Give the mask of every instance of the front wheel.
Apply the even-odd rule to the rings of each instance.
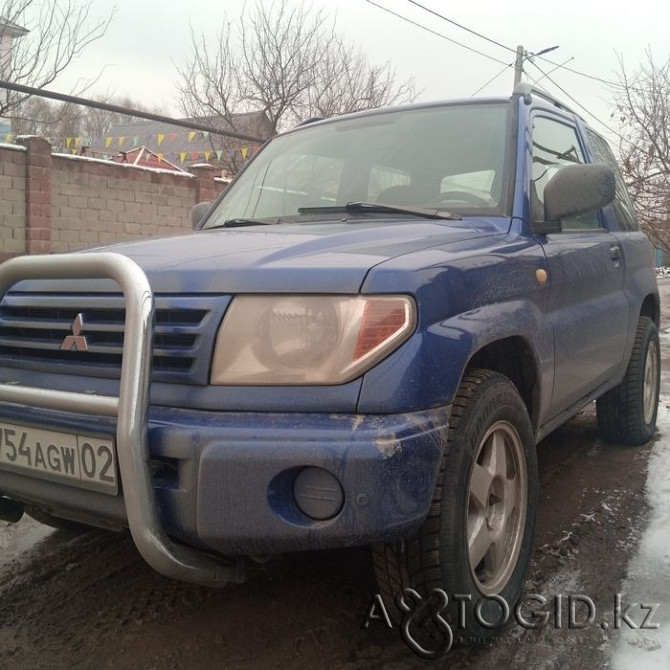
[[[464,377],[454,400],[447,442],[429,515],[415,539],[394,544],[376,545],[373,549],[373,560],[380,593],[387,603],[395,602],[398,594],[408,587],[427,597],[437,588],[446,592],[449,601],[445,612],[455,634],[482,642],[496,633],[496,622],[502,622],[501,599],[512,609],[519,598],[530,561],[535,520],[538,482],[534,435],[527,410],[515,386],[503,375],[487,370],[473,370]],[[393,608],[396,618],[400,619],[400,610]]]
[[[624,379],[619,385],[606,393],[597,400],[597,416],[600,434],[606,440],[634,446],[645,444],[653,435],[655,431],[660,387],[660,349],[658,331],[655,322],[647,317],[641,317],[638,324],[634,346]]]

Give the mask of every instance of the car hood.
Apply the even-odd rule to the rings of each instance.
[[[457,221],[413,219],[409,221],[375,219],[371,221],[334,222],[313,224],[284,224],[200,231],[177,237],[143,240],[89,249],[78,253],[115,252],[131,258],[146,272],[155,293],[322,292],[357,293],[370,269],[390,259],[425,248],[457,243],[474,238],[502,233],[500,220],[472,219]],[[48,282],[24,281],[15,287],[20,290],[82,291],[81,280]],[[86,291],[118,292],[116,285],[109,280],[86,281]]]

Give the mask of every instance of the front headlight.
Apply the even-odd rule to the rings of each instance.
[[[410,336],[416,325],[415,302],[407,296],[237,296],[228,309],[218,334],[212,364],[211,385],[328,385],[345,383],[357,377],[388,355]]]

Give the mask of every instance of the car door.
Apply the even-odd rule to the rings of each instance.
[[[538,237],[546,257],[548,280],[544,292],[543,307],[553,327],[555,350],[555,371],[550,416],[557,415],[610,382],[620,371],[626,343],[628,317],[628,302],[624,294],[624,272],[620,242],[606,229],[601,212],[592,212],[563,220],[561,232]],[[543,196],[546,185],[559,169],[567,165],[585,162],[584,151],[577,128],[569,120],[542,112],[532,116],[532,168],[530,189],[532,215],[536,218],[543,217]]]
[[[640,311],[641,299],[648,288],[648,278],[651,273],[652,257],[653,251],[650,241],[640,228],[633,204],[628,194],[622,172],[607,142],[588,127],[586,133],[595,162],[607,165],[614,170],[616,181],[616,194],[611,206],[605,209],[606,224],[621,245],[622,249],[626,280],[624,289],[629,302],[629,347],[631,346],[637,327]],[[646,279],[641,281],[641,276]]]

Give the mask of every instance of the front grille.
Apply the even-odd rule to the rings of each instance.
[[[119,379],[124,337],[125,312],[121,295],[94,295],[9,292],[0,303],[0,366]],[[156,296],[156,305],[153,350],[153,380],[206,385],[215,335],[230,298],[214,296]],[[87,351],[61,349],[65,338],[73,335],[86,336]],[[81,314],[81,332],[74,324]]]

